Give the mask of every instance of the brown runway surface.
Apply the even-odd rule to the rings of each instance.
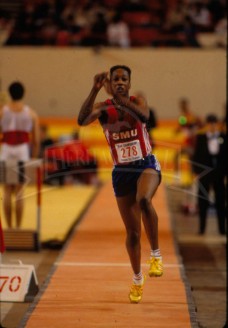
[[[175,248],[166,201],[164,186],[161,185],[154,199],[154,204],[159,216],[159,235],[164,264],[164,276],[159,278],[147,278],[145,285],[143,298],[140,304],[131,304],[128,299],[128,295],[132,277],[132,272],[125,246],[125,230],[119,214],[113,193],[111,183],[107,183],[101,189],[96,198],[86,213],[82,221],[73,234],[55,265],[55,269],[45,290],[38,294],[39,299],[26,317],[24,321],[26,327],[45,327],[84,328],[96,327],[115,328],[165,327],[186,328],[191,327],[189,307],[182,275],[183,268]],[[143,230],[142,243],[142,262],[143,270],[146,274],[148,268],[145,262],[149,259],[150,248]]]

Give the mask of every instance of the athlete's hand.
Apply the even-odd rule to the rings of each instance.
[[[95,75],[94,80],[94,88],[99,91],[104,85],[107,79],[108,73],[109,72],[105,72]]]

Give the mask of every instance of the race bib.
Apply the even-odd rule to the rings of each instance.
[[[139,140],[134,140],[134,141],[122,143],[119,143],[115,145],[116,150],[118,158],[118,163],[126,163],[134,161],[139,160],[142,158],[142,153]]]

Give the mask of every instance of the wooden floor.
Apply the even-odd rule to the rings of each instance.
[[[190,318],[184,284],[181,277],[181,265],[175,251],[163,185],[160,187],[154,201],[159,217],[160,247],[162,251],[165,268],[164,276],[160,278],[147,278],[145,285],[143,298],[140,304],[129,304],[128,294],[131,283],[132,273],[127,253],[125,249],[125,234],[122,221],[118,212],[110,181],[101,190],[85,215],[84,219],[79,226],[66,246],[61,256],[56,264],[54,272],[46,289],[40,294],[40,298],[30,315],[26,319],[26,327],[87,328],[92,327],[117,328],[135,327],[139,328],[152,327],[160,328],[165,327],[186,328],[191,327]],[[143,231],[142,244],[142,260],[144,273],[148,268],[146,264],[150,251],[149,245]]]
[[[46,243],[54,241],[62,244],[66,239],[70,230],[75,224],[80,217],[84,209],[96,193],[96,187],[89,185],[77,185],[63,186],[65,187],[43,185],[41,192],[42,203],[41,212],[41,230],[40,239],[41,243]],[[25,206],[21,229],[25,232],[28,230],[36,232],[36,216],[37,206],[36,204],[37,190],[35,186],[26,186],[24,193],[25,201],[24,200]],[[7,230],[6,222],[3,216],[2,222],[4,230]],[[2,194],[2,187],[0,184],[0,197]],[[15,220],[12,221],[15,227]],[[67,202],[67,206],[63,203]]]

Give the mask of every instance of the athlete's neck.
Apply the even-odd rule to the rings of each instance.
[[[114,95],[112,100],[115,106],[120,109],[124,106],[123,101],[122,103],[121,99],[119,99],[116,97]],[[131,98],[127,95],[128,96],[124,96],[125,99],[129,99]]]
[[[9,103],[9,106],[12,111],[19,112],[22,110],[24,105],[22,101],[20,100],[18,101],[13,101]]]

